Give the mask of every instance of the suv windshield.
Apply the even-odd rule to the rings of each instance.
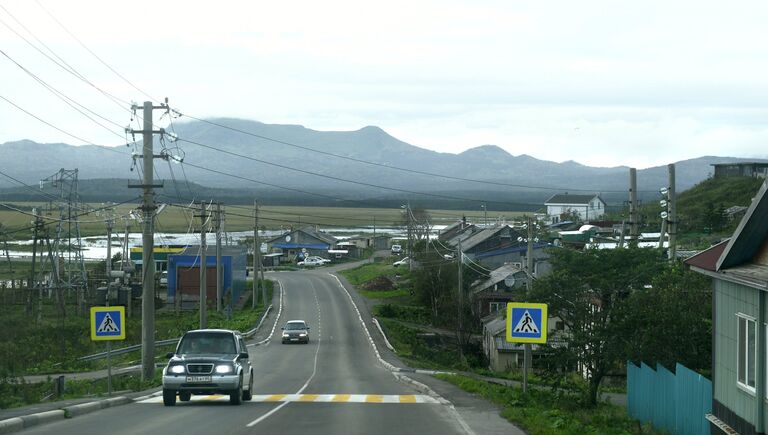
[[[305,329],[305,324],[302,322],[296,322],[292,323],[287,323],[284,329],[287,330],[301,330]]]
[[[177,353],[182,354],[235,354],[235,344],[232,334],[222,333],[214,333],[206,332],[204,333],[193,333],[185,335],[181,342]]]

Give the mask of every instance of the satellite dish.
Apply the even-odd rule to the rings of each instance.
[[[510,274],[505,278],[504,283],[507,287],[514,287],[516,280],[513,274]]]

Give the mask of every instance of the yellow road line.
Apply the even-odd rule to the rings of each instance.
[[[222,395],[210,395],[203,398],[201,399],[203,400],[207,400],[211,401],[219,399],[226,396]]]
[[[399,402],[402,403],[416,403],[416,396],[414,395],[400,395],[399,398]]]
[[[272,395],[266,398],[265,401],[268,402],[278,402],[283,400],[286,396],[285,394],[275,394],[277,395]]]
[[[382,403],[383,399],[383,396],[381,395],[368,395],[366,398],[365,402],[368,403]]]

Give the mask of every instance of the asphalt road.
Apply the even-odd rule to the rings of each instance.
[[[226,396],[196,396],[192,402],[177,402],[176,407],[164,407],[159,397],[27,429],[24,433],[88,434],[101,435],[128,434],[269,433],[282,434],[450,434],[473,433],[459,413],[442,397],[435,398],[397,379],[377,358],[348,296],[336,279],[321,269],[314,271],[277,273],[270,276],[280,283],[284,291],[282,311],[278,326],[291,319],[304,319],[310,324],[310,344],[281,345],[278,327],[271,341],[262,345],[250,347],[250,357],[255,369],[254,400],[239,406],[230,405]]]

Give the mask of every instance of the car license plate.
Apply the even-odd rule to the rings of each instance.
[[[212,378],[211,376],[187,376],[186,381],[189,382],[201,383],[204,382],[211,382]]]
[[[297,341],[300,339],[296,338],[292,338],[289,340],[293,341]]]

